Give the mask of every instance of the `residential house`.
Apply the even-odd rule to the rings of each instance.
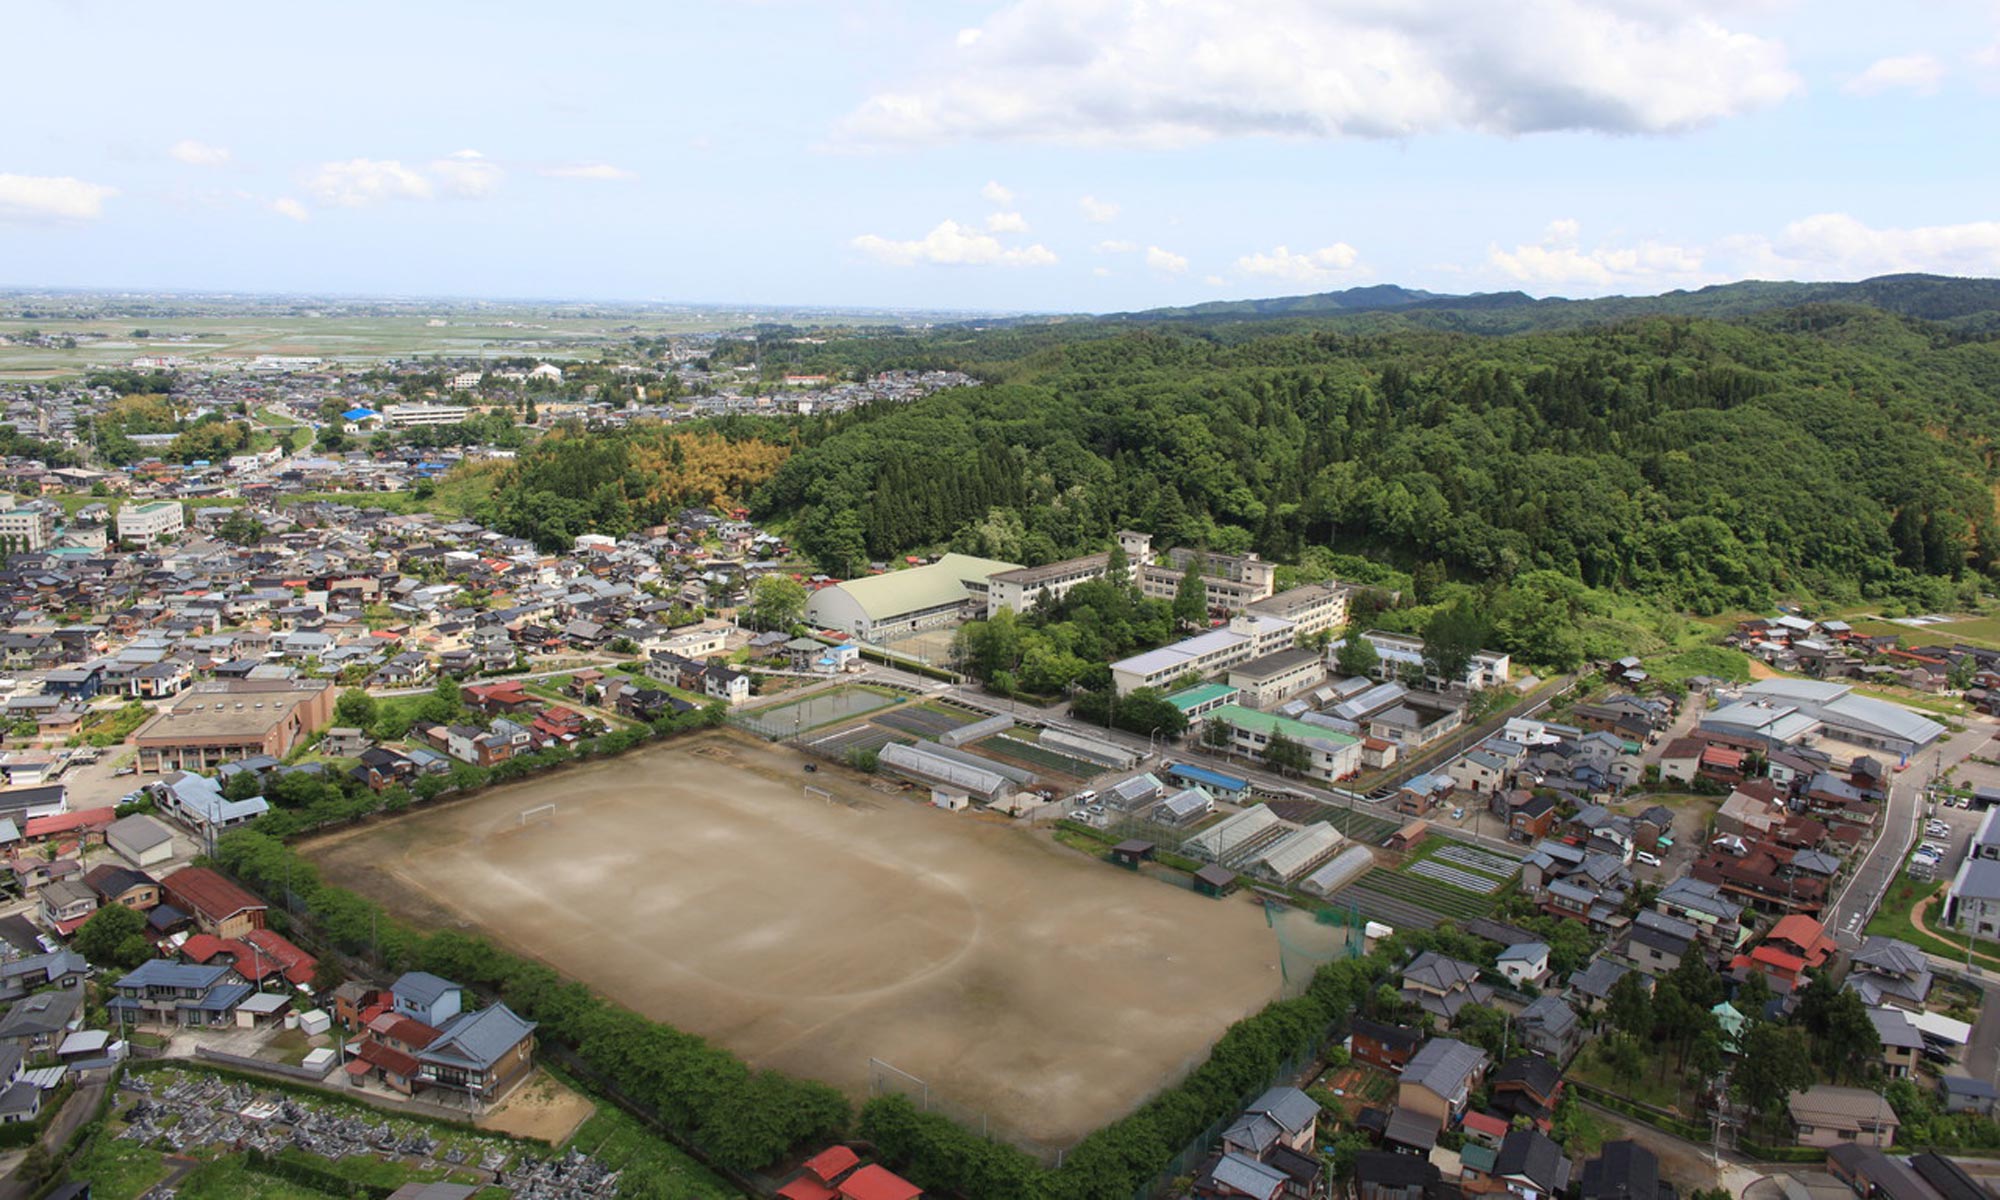
[[[1662,1187],[1657,1156],[1633,1140],[1625,1139],[1604,1143],[1598,1157],[1587,1161],[1582,1169],[1577,1200],[1670,1200],[1674,1194],[1671,1186]]]
[[[1683,876],[1669,883],[1655,898],[1655,911],[1686,921],[1695,926],[1700,939],[1715,953],[1734,950],[1741,925],[1742,905],[1725,894],[1717,884]]]
[[[1574,1011],[1586,1013],[1594,1013],[1601,1010],[1607,1002],[1612,989],[1624,975],[1630,973],[1632,968],[1609,957],[1598,957],[1571,977],[1568,986],[1568,996]]]
[[[30,1059],[53,1053],[65,1036],[81,1027],[84,1015],[84,991],[81,987],[33,992],[16,1001],[0,1019],[0,1045],[14,1046]]]
[[[1497,957],[1495,969],[1516,989],[1529,986],[1540,987],[1549,977],[1549,947],[1545,942],[1531,941],[1508,946]]]
[[[1581,1046],[1585,1032],[1583,1023],[1568,1003],[1554,993],[1545,993],[1528,1004],[1515,1019],[1525,1046],[1559,1063],[1567,1063]]]
[[[1357,1017],[1351,1022],[1349,1049],[1354,1061],[1395,1073],[1402,1071],[1425,1037],[1420,1031],[1408,1027]]]
[[[1925,1038],[1905,1010],[1891,1007],[1871,1007],[1866,1010],[1879,1042],[1879,1064],[1887,1078],[1908,1078],[1914,1074],[1926,1046]]]
[[[1573,1166],[1558,1145],[1538,1129],[1509,1131],[1489,1170],[1468,1169],[1461,1179],[1461,1187],[1468,1195],[1505,1195],[1524,1200],[1553,1200],[1564,1195],[1569,1187]]]
[[[1850,957],[1848,973],[1843,982],[1843,987],[1860,993],[1864,1002],[1872,1006],[1887,1005],[1918,1012],[1923,1012],[1931,987],[1933,976],[1926,956],[1909,942],[1876,934],[1866,938],[1861,948]]]
[[[237,979],[229,967],[221,964],[199,965],[153,959],[118,980],[113,987],[115,994],[107,1006],[126,1021],[172,1026],[210,1026],[232,1023],[234,1009],[252,994],[252,986]]]
[[[50,882],[37,892],[38,914],[43,923],[63,937],[72,935],[98,909],[97,895],[79,880],[67,879]]]
[[[143,871],[106,863],[90,869],[83,877],[83,882],[96,896],[101,906],[117,904],[143,912],[152,909],[160,902],[160,887],[157,881]]]
[[[1859,1088],[1817,1085],[1809,1089],[1791,1094],[1788,1107],[1800,1145],[1830,1148],[1846,1143],[1885,1149],[1894,1143],[1901,1122],[1886,1100],[1878,1093]]]
[[[462,1011],[463,989],[461,985],[426,972],[412,971],[402,975],[391,986],[393,1012],[440,1029]]]
[[[1561,1070],[1556,1064],[1540,1054],[1526,1053],[1509,1058],[1488,1075],[1487,1083],[1492,1111],[1504,1119],[1524,1119],[1545,1130],[1549,1128],[1562,1086]]]
[[[1363,1150],[1354,1157],[1353,1184],[1357,1200],[1428,1200],[1441,1194],[1442,1182],[1440,1168],[1425,1159],[1381,1150]]]
[[[173,906],[192,916],[201,931],[223,939],[240,939],[253,930],[264,928],[267,905],[211,869],[189,866],[161,880],[162,895]]]
[[[1454,1020],[1460,1010],[1469,1005],[1487,1003],[1493,996],[1493,988],[1478,982],[1479,968],[1471,964],[1426,950],[1405,967],[1401,979],[1401,995],[1407,1001],[1417,1004],[1427,1012],[1446,1021]]]
[[[1939,1079],[1937,1089],[1942,1109],[1948,1113],[1971,1112],[1991,1117],[2000,1098],[2000,1089],[1987,1080],[1964,1076],[1946,1075]]]
[[[1693,924],[1653,911],[1642,911],[1612,952],[1635,968],[1655,977],[1670,973],[1698,947],[1697,932]]]
[[[1819,922],[1797,912],[1781,918],[1750,953],[1736,955],[1730,966],[1735,971],[1754,969],[1763,972],[1780,991],[1790,991],[1802,982],[1807,970],[1823,968],[1838,948]]]
[[[1397,1108],[1421,1112],[1441,1123],[1449,1123],[1463,1113],[1471,1092],[1481,1084],[1489,1060],[1485,1051],[1448,1037],[1434,1037],[1425,1043],[1405,1066],[1398,1087]]]
[[[487,1008],[457,1015],[441,1028],[440,1036],[415,1055],[419,1065],[418,1077],[425,1085],[463,1092],[477,1104],[490,1104],[506,1094],[533,1070],[534,1023],[521,1018],[504,1004],[497,1003]]]

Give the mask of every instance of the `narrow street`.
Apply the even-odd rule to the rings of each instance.
[[[1859,867],[1853,872],[1824,916],[1826,927],[1845,950],[1860,946],[1864,927],[1901,868],[1913,841],[1922,815],[1924,784],[1984,747],[1994,737],[1995,725],[1989,717],[1966,717],[1966,730],[1948,737],[1912,760],[1905,770],[1892,776],[1888,801],[1876,838]]]

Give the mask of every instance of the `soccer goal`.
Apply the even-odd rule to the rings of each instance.
[[[808,799],[818,798],[830,806],[834,803],[833,793],[826,789],[811,785],[803,785],[803,798]]]
[[[552,821],[557,813],[557,803],[547,803],[522,810],[519,815],[519,827],[525,827],[533,823],[542,823]]]

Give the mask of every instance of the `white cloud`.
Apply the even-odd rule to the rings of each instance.
[[[1213,287],[1223,287],[1228,286],[1227,280],[1223,277],[1218,275],[1211,274],[1204,276],[1203,282],[1207,285]]]
[[[543,176],[553,178],[613,182],[631,181],[639,177],[636,172],[606,163],[563,164],[538,171]]]
[[[1096,244],[1093,251],[1100,254],[1119,254],[1135,252],[1140,248],[1136,243],[1124,240],[1105,240]]]
[[[1648,240],[1629,245],[1601,244],[1585,249],[1577,221],[1553,221],[1541,242],[1509,249],[1490,248],[1487,265],[1524,284],[1638,292],[1748,278],[1841,281],[1912,272],[1965,276],[2000,276],[2000,220],[1913,227],[1874,227],[1847,213],[1822,213],[1790,222],[1775,234],[1747,233],[1722,237],[1705,246],[1683,246]]]
[[[1855,95],[1870,96],[1894,89],[1908,90],[1920,95],[1930,95],[1936,92],[1946,72],[1943,63],[1928,54],[1915,53],[1879,59],[1843,85],[1843,91]]]
[[[1646,240],[1631,246],[1598,246],[1587,250],[1581,245],[1581,224],[1570,218],[1550,222],[1540,243],[1516,246],[1511,252],[1494,245],[1489,251],[1489,263],[1510,277],[1526,283],[1546,285],[1582,284],[1600,288],[1630,284],[1653,286],[1707,281],[1702,250]]]
[[[69,177],[53,177],[0,174],[0,220],[32,221],[43,220],[87,220],[102,217],[103,201],[118,194],[118,189]]]
[[[424,175],[395,160],[356,159],[321,164],[305,181],[306,189],[322,203],[344,207],[359,207],[391,199],[431,199],[434,193],[431,183]]]
[[[1776,103],[1802,88],[1779,41],[1729,27],[1742,10],[1727,0],[1536,0],[1526,4],[1469,4],[1459,0],[1400,0],[1396,3],[1328,4],[1321,0],[1011,0],[906,85],[871,96],[838,124],[839,137],[864,145],[1019,139],[1170,146],[1240,135],[1406,137],[1451,130],[1514,134],[1561,130],[1637,133],[1675,133]]]
[[[168,152],[173,158],[185,164],[205,167],[225,165],[230,159],[232,154],[229,149],[192,139],[182,139],[171,146]]]
[[[429,165],[430,174],[447,193],[463,197],[479,197],[487,195],[497,188],[502,176],[501,169],[477,151],[468,149],[458,151],[444,158],[433,160]]]
[[[1343,241],[1318,249],[1300,253],[1291,251],[1286,245],[1280,244],[1267,253],[1255,253],[1241,257],[1236,262],[1236,268],[1249,274],[1276,278],[1303,284],[1321,283],[1357,268],[1359,256],[1355,248]]]
[[[1113,275],[1112,269],[1104,266],[1093,267],[1092,274],[1097,277],[1109,277]]]
[[[1011,190],[996,181],[989,181],[981,190],[981,196],[991,203],[1000,206],[1007,206],[1013,202],[1014,194]]]
[[[294,221],[303,222],[310,220],[310,213],[300,201],[290,197],[281,197],[272,201],[270,205],[271,210]]]
[[[1059,260],[1054,253],[1039,243],[1020,248],[1006,247],[995,237],[961,225],[951,219],[940,223],[921,239],[901,241],[868,234],[853,238],[850,244],[868,255],[891,265],[906,266],[919,264],[952,265],[989,265],[1011,267],[1050,266]]]
[[[1809,279],[1855,279],[1888,273],[1925,272],[1953,275],[2000,276],[2000,220],[1906,228],[1874,228],[1845,213],[1816,214],[1788,224],[1774,239],[1753,236],[1725,239],[1717,249],[1732,258],[1732,267],[1765,275]]]
[[[1144,261],[1148,267],[1163,272],[1177,274],[1186,272],[1189,266],[1189,260],[1184,256],[1164,249],[1158,246],[1149,246],[1146,251]]]
[[[1017,212],[996,212],[989,215],[986,220],[986,229],[993,233],[1004,233],[1025,234],[1029,232],[1029,225],[1023,215]]]
[[[1086,219],[1094,223],[1104,223],[1113,220],[1120,213],[1120,207],[1117,203],[1100,200],[1090,195],[1085,195],[1079,198],[1079,205]]]

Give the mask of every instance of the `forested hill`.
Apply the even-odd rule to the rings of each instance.
[[[2000,280],[1901,273],[1855,282],[1820,283],[1747,281],[1649,296],[1573,300],[1561,298],[1535,299],[1519,291],[1465,295],[1442,295],[1384,284],[1309,295],[1205,303],[1191,306],[1109,314],[1095,320],[1119,324],[1242,322],[1304,317],[1398,316],[1404,323],[1434,328],[1505,332],[1575,327],[1646,316],[1742,317],[1775,309],[1825,303],[1860,305],[1974,332],[2000,329]]]
[[[939,341],[857,349],[866,360],[924,354],[969,366],[994,383],[804,424],[800,447],[754,495],[758,516],[786,521],[800,547],[840,574],[901,551],[946,545],[1028,563],[1102,548],[1110,531],[1129,524],[1176,543],[1295,559],[1315,546],[1370,554],[1407,566],[1438,563],[1463,580],[1495,580],[1540,567],[1701,610],[1764,603],[1777,594],[1898,596],[1941,605],[2000,559],[1993,495],[2000,430],[2000,346],[1870,308],[1812,305],[1730,321],[1652,318],[1578,330],[1486,337],[1406,329],[1388,333],[1206,331],[1181,327],[941,333]]]

